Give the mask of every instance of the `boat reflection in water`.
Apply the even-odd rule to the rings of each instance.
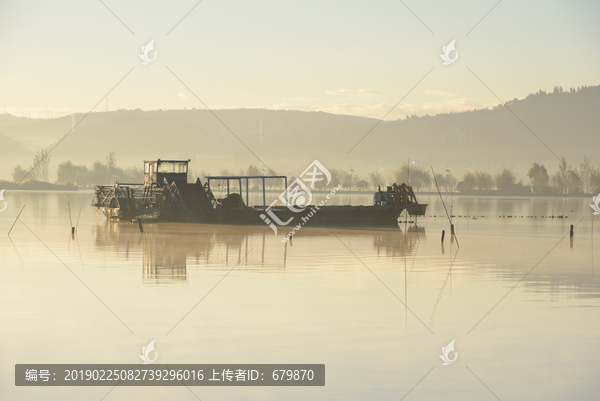
[[[144,224],[142,233],[137,224],[106,221],[103,225],[96,225],[95,244],[98,249],[109,250],[117,254],[126,265],[141,260],[143,282],[164,284],[185,283],[188,278],[188,268],[204,268],[214,270],[228,270],[235,266],[238,270],[249,269],[267,271],[285,270],[289,257],[293,256],[294,241],[298,244],[333,235],[328,230],[313,228],[304,230],[290,241],[282,242],[280,237],[274,237],[268,227],[248,226],[199,225],[182,223],[162,223]],[[335,229],[336,235],[359,237],[372,241],[372,245],[378,256],[404,257],[414,254],[420,240],[425,239],[425,229],[414,225],[406,227],[402,226],[398,229]],[[302,261],[295,257],[296,263]]]
[[[180,223],[166,223],[144,224],[142,233],[137,225],[123,222],[117,223],[107,221],[102,225],[96,225],[95,243],[97,248],[107,248],[123,257],[126,263],[132,260],[141,259],[143,282],[148,283],[186,283],[188,266],[215,269],[230,269],[235,264],[239,270],[249,266],[254,267],[258,266],[285,267],[287,251],[287,245],[278,241],[274,242],[280,249],[275,251],[277,260],[265,261],[265,242],[272,242],[271,230],[267,227],[200,225]],[[256,260],[257,251],[261,252],[260,263]],[[250,260],[252,249],[255,257]]]
[[[160,283],[164,284],[183,283],[187,281],[187,270],[188,256],[198,261],[208,261],[210,253],[215,241],[214,235],[205,232],[187,233],[175,237],[176,229],[166,224],[148,224],[143,226],[143,233],[139,230],[138,225],[123,223],[116,224],[107,221],[102,225],[97,225],[95,243],[98,248],[108,248],[118,254],[123,254],[125,261],[141,259],[142,269],[142,278],[144,283]]]
[[[400,224],[400,230],[388,230],[372,231],[373,239],[373,246],[377,252],[377,256],[400,257],[413,255],[416,251],[419,241],[426,238],[425,227],[420,227],[415,224],[408,225]]]
[[[181,251],[175,246],[175,242],[171,241],[166,241],[158,236],[150,234],[144,237],[142,241],[143,256],[142,259],[142,278],[145,283],[172,282],[181,282],[187,280],[187,253]]]

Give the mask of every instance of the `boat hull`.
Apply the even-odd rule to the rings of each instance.
[[[405,209],[397,206],[308,206],[302,211],[297,213],[285,208],[273,208],[266,212],[264,208],[251,208],[228,210],[223,214],[223,224],[266,224],[273,223],[279,226],[306,226],[315,227],[319,226],[344,227],[392,227],[397,226],[399,214]]]

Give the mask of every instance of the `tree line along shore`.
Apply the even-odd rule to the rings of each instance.
[[[435,192],[490,195],[501,194],[522,195],[573,196],[600,193],[600,168],[591,164],[588,158],[584,156],[584,160],[574,167],[562,158],[557,171],[551,172],[541,163],[533,162],[526,174],[528,182],[517,180],[517,175],[513,169],[506,167],[494,174],[481,171],[466,171],[459,181],[449,170],[434,173],[420,166],[409,166],[406,162],[386,177],[378,171],[362,175],[351,170],[337,169],[330,169],[331,179],[330,185],[341,186],[343,192],[374,191],[380,187],[384,189],[393,182],[398,183],[408,183],[417,192]],[[76,190],[80,188],[91,188],[95,185],[109,185],[116,182],[127,183],[143,183],[143,169],[133,167],[118,167],[114,152],[110,151],[104,161],[95,161],[91,166],[77,165],[69,161],[60,163],[56,171],[57,179],[54,183],[48,182],[49,172],[50,156],[45,149],[35,153],[31,167],[27,168],[18,165],[13,168],[12,181],[0,180],[3,189],[42,190]],[[251,165],[236,173],[223,168],[213,175],[277,175],[277,173]],[[266,190],[284,190],[284,182],[280,179],[266,179],[265,184]],[[188,174],[189,181],[195,181],[196,177],[212,176],[212,172],[202,171],[198,174],[191,168]],[[315,184],[315,191],[325,190],[326,181],[320,181]],[[293,176],[288,179],[288,185],[297,178]]]

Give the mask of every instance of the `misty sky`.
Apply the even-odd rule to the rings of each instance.
[[[204,108],[201,102],[170,72],[169,68],[210,108],[259,108],[316,110],[381,118],[424,77],[421,83],[388,115],[388,119],[478,108],[499,102],[466,67],[470,68],[503,102],[540,90],[600,84],[598,42],[600,35],[600,1],[501,1],[476,27],[472,29],[499,1],[404,1],[416,17],[398,0],[293,1],[277,0],[203,0],[173,29],[199,0],[170,2],[146,1],[24,1],[2,0],[0,7],[0,112],[36,117],[67,115],[75,111],[87,112],[114,87],[108,98],[108,109],[163,109]],[[155,38],[156,62],[143,66],[138,56],[142,46]],[[457,62],[442,66],[442,47],[456,38]],[[94,110],[103,112],[107,104],[103,100]]]

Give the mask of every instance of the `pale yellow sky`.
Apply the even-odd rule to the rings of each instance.
[[[257,108],[314,110],[379,118],[395,119],[414,114],[419,115],[461,111],[495,105],[498,101],[491,91],[504,101],[556,86],[571,87],[600,84],[599,59],[596,42],[600,34],[600,2],[529,1],[525,3],[506,1],[405,1],[406,7],[400,1],[238,1],[120,2],[108,0],[103,3],[70,1],[44,2],[3,1],[0,10],[0,112],[39,118],[54,117],[79,112],[140,108],[145,110],[164,109],[204,108],[198,97],[210,108]],[[452,65],[442,65],[442,48],[454,39],[458,58]],[[144,66],[138,55],[144,45],[154,38],[155,62]]]

